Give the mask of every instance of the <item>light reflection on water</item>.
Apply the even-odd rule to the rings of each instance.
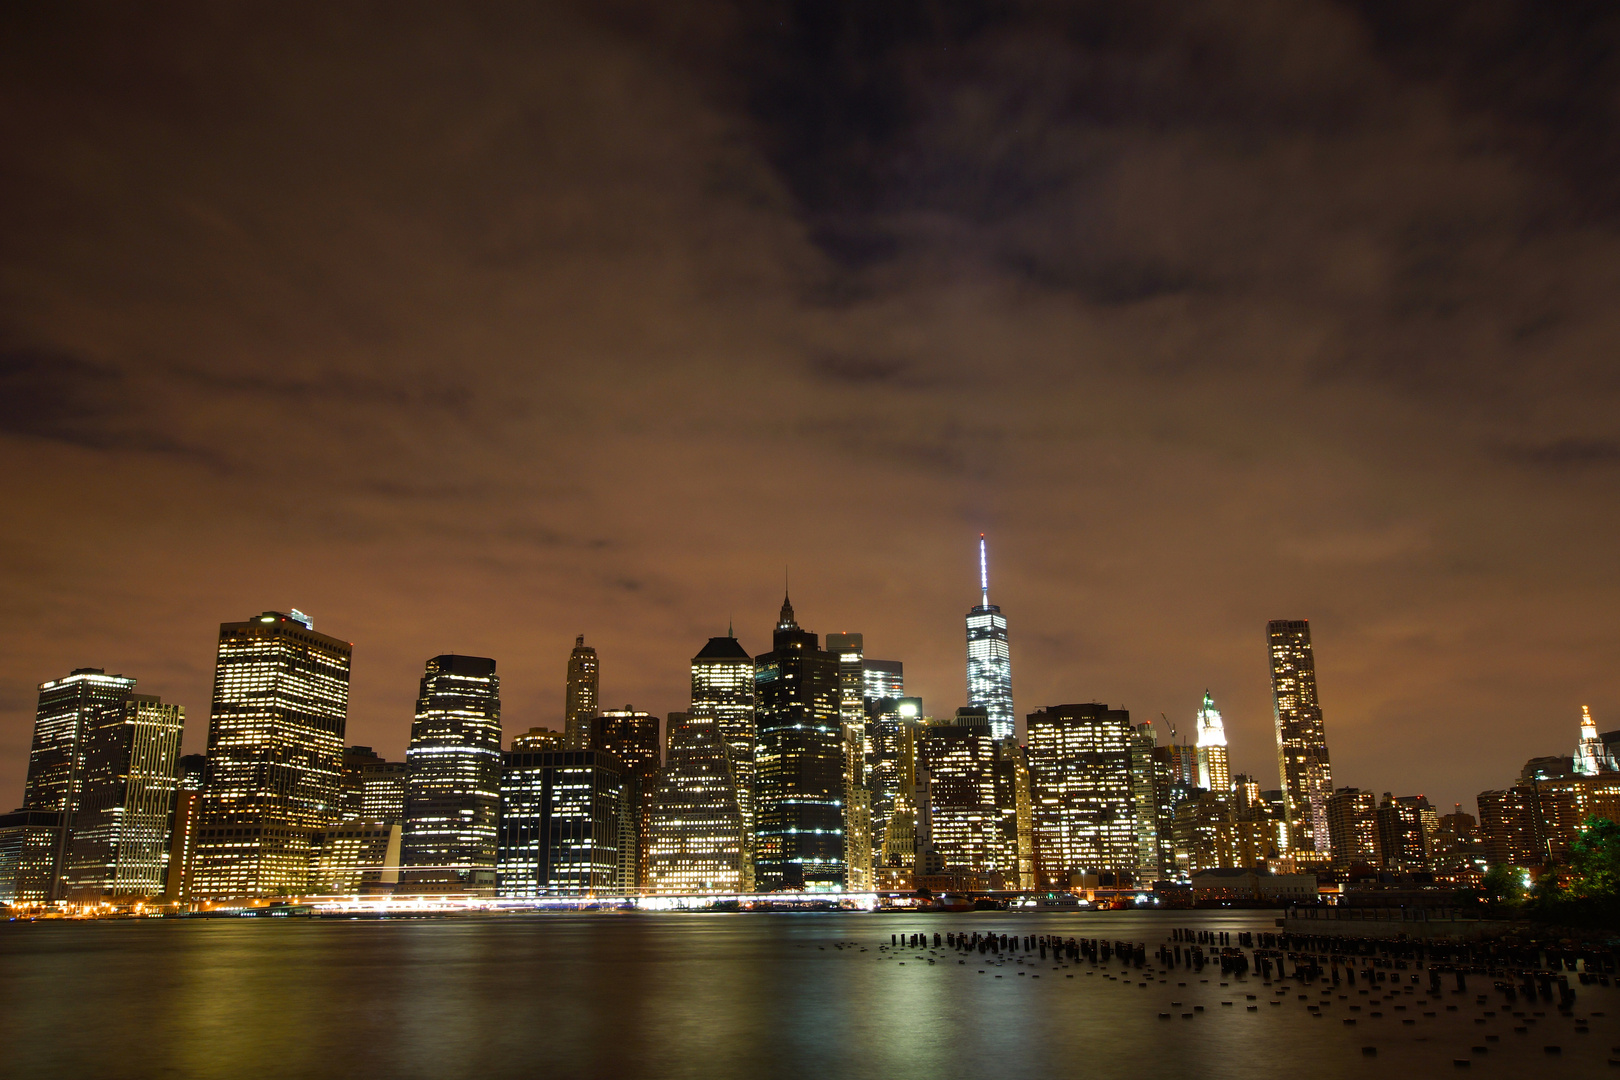
[[[1176,974],[1167,985],[1108,980],[1085,961],[1072,968],[967,962],[944,950],[933,967],[904,952],[905,967],[877,950],[894,933],[968,931],[1129,939],[1155,948],[1174,925],[1235,931],[1273,929],[1272,913],[1121,913],[898,915],[854,914],[568,914],[408,921],[240,920],[0,924],[0,1075],[8,1077],[434,1077],[673,1077],[677,1078],[846,1077],[1264,1076],[1361,1077],[1453,1070],[1452,1059],[1473,1057],[1472,1073],[1534,1072],[1539,1077],[1599,1076],[1620,1047],[1620,990],[1580,987],[1576,1015],[1604,1012],[1583,1036],[1551,1006],[1528,1035],[1515,1035],[1505,1009],[1481,1027],[1471,995],[1445,998],[1462,1009],[1404,1027],[1395,1013],[1345,1026],[1345,1001],[1312,1019],[1291,990],[1283,1006],[1265,1006],[1273,987],[1220,985],[1218,968]],[[1482,1059],[1469,1053],[1489,1033],[1502,1036]],[[1187,1003],[1169,1021],[1158,1018],[1172,999]],[[1185,1022],[1179,1013],[1196,1002],[1208,1010]],[[1548,1042],[1563,1046],[1558,1058],[1543,1054]]]

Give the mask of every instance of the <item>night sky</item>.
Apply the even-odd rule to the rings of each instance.
[[[1583,702],[1604,730],[1620,728],[1620,572],[1615,556],[1620,510],[1620,17],[1613,3],[1263,0],[1068,3],[594,3],[525,5],[11,4],[0,15],[0,605],[0,810],[20,803],[37,683],[86,665],[123,673],[188,710],[187,750],[203,749],[217,624],[294,606],[355,647],[348,739],[401,757],[424,659],[450,650],[498,659],[508,733],[561,724],[565,662],[577,632],[601,652],[603,703],[666,712],[687,705],[687,660],[731,619],[750,652],[766,650],[787,569],[800,623],[814,632],[864,631],[869,655],[905,661],[909,691],[942,715],[965,702],[963,613],[977,601],[975,540],[990,535],[993,599],[1010,618],[1017,709],[1096,699],[1187,728],[1206,686],[1225,713],[1236,769],[1278,785],[1263,627],[1269,618],[1310,618],[1336,783],[1454,802],[1511,782],[1527,756],[1571,752]]]

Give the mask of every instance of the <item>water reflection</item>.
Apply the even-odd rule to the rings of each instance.
[[[1580,987],[1579,1013],[1604,1012],[1582,1036],[1553,1010],[1529,1036],[1514,1036],[1506,1019],[1480,1026],[1466,1009],[1407,1027],[1394,1017],[1344,1026],[1348,1000],[1313,1017],[1291,991],[1285,1004],[1247,1012],[1245,993],[1272,998],[1258,980],[1222,987],[1218,971],[1172,973],[1166,985],[1141,977],[1109,979],[1122,969],[967,961],[943,949],[932,966],[917,951],[879,952],[891,933],[965,931],[1118,938],[1158,944],[1173,924],[1237,931],[1272,929],[1269,913],[971,914],[957,916],[618,914],[571,914],[385,922],[273,920],[0,924],[0,1073],[8,1077],[234,1077],[266,1073],[302,1077],[703,1077],[1022,1077],[1143,1075],[1370,1077],[1393,1071],[1449,1070],[1491,1031],[1503,1037],[1476,1066],[1553,1076],[1594,1076],[1620,1041],[1620,990]],[[1158,1018],[1171,999],[1207,1006],[1192,1020]],[[1548,1041],[1565,1048],[1558,1058],[1541,1053]]]

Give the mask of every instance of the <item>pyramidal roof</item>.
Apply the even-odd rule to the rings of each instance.
[[[736,638],[728,635],[721,637],[711,637],[693,660],[716,659],[732,659],[751,660],[750,656],[742,647]]]

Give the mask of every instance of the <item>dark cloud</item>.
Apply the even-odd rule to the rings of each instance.
[[[1580,702],[1620,713],[1612,662],[1620,573],[1612,565],[1620,243],[1615,228],[1616,13],[1596,4],[1184,0],[1173,2],[608,3],[549,5],[10,6],[0,21],[0,430],[9,454],[0,603],[17,615],[0,670],[0,790],[19,783],[31,684],[82,663],[125,669],[191,708],[196,743],[203,729],[213,623],[295,604],[357,643],[352,737],[399,752],[422,659],[447,650],[496,655],[514,724],[556,723],[565,653],[581,630],[602,649],[606,693],[662,711],[682,706],[687,657],[733,615],[746,646],[762,649],[788,562],[800,617],[815,630],[859,630],[942,713],[962,697],[961,615],[975,598],[974,537],[991,534],[993,590],[1012,619],[1019,705],[1097,699],[1187,716],[1207,685],[1227,709],[1237,767],[1267,775],[1272,752],[1261,628],[1273,616],[1313,618],[1339,781],[1451,800],[1508,780],[1523,757],[1567,748]]]

